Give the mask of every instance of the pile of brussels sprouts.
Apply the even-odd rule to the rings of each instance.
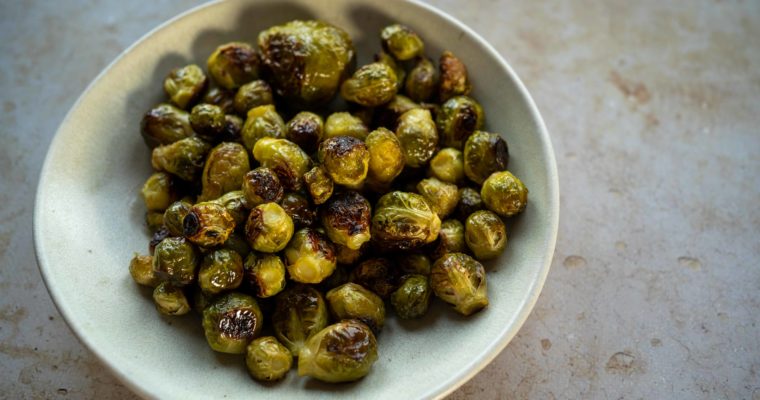
[[[450,51],[443,52],[437,66],[426,56],[421,38],[407,26],[391,25],[381,31],[382,50],[373,62],[355,69],[355,52],[349,35],[339,28],[320,21],[294,21],[260,32],[257,49],[241,41],[220,45],[208,59],[206,71],[194,64],[172,70],[163,83],[169,100],[150,109],[142,118],[141,133],[150,149],[153,172],[142,188],[151,235],[150,255],[134,255],[129,270],[136,283],[152,287],[156,309],[164,315],[182,315],[194,310],[200,314],[208,345],[220,353],[245,354],[248,371],[256,379],[265,381],[283,379],[297,357],[298,373],[328,382],[353,381],[366,375],[377,358],[376,335],[383,329],[387,305],[402,319],[419,318],[427,312],[432,293],[465,316],[487,307],[486,268],[479,262],[497,257],[507,245],[507,232],[503,219],[525,210],[528,191],[522,182],[506,170],[509,157],[507,143],[497,134],[483,131],[484,109],[469,95],[471,88],[465,65]],[[331,112],[328,106],[339,92],[345,111]]]

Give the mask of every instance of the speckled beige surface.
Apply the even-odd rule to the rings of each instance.
[[[457,1],[430,1],[477,30],[511,63],[531,92],[549,128],[559,163],[562,204],[560,230],[553,268],[535,310],[516,338],[493,363],[452,395],[452,399],[487,398],[760,398],[760,344],[757,325],[760,319],[760,240],[760,173],[760,48],[754,39],[760,36],[760,6],[757,2],[695,1],[686,6],[678,2],[561,2],[499,1],[464,7]],[[0,349],[0,393],[9,398],[133,398],[75,339],[57,313],[41,281],[32,251],[32,202],[42,158],[58,123],[90,80],[123,49],[157,24],[199,2],[68,2],[60,4],[32,1],[0,3],[0,139]]]

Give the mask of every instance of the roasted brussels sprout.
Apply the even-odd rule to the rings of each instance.
[[[241,134],[243,142],[248,149],[253,149],[258,140],[265,137],[280,138],[284,138],[286,130],[285,124],[283,119],[277,112],[274,105],[269,104],[255,107],[249,110]]]
[[[140,255],[136,253],[130,262],[129,269],[130,274],[135,282],[141,285],[152,287],[157,286],[160,280],[153,269],[153,256],[149,255]]]
[[[202,324],[208,344],[214,351],[232,354],[244,354],[249,343],[259,335],[264,322],[263,315],[254,297],[240,293],[232,292],[223,295],[216,299],[203,310]]]
[[[383,301],[378,295],[355,283],[346,283],[329,291],[326,295],[329,310],[336,321],[351,319],[359,320],[371,328],[373,332],[378,333],[381,331],[385,320],[385,307]]]
[[[406,166],[414,168],[424,166],[434,154],[438,141],[438,136],[435,124],[432,119],[430,112],[425,109],[418,108],[407,111],[400,116],[396,132],[404,153]]]
[[[264,298],[271,297],[279,293],[285,288],[286,282],[286,273],[284,264],[282,260],[278,255],[272,254],[265,254],[257,255],[253,253],[247,257],[244,265],[245,269],[245,278],[248,285],[255,293],[257,297]]]
[[[155,247],[153,259],[153,271],[160,280],[172,282],[179,286],[187,285],[195,279],[197,266],[198,266],[200,259],[194,246],[184,238],[180,237],[169,237],[164,239]]]
[[[376,107],[386,103],[391,100],[396,93],[397,89],[397,78],[392,68],[386,64],[381,62],[377,62],[365,65],[355,72],[352,77],[343,82],[341,86],[341,96],[346,100],[367,107]]]
[[[206,155],[212,147],[198,137],[189,137],[167,145],[154,148],[152,152],[151,161],[152,165],[155,170],[168,172],[186,181],[193,181],[199,176],[203,169]]]
[[[263,80],[257,80],[241,85],[234,97],[233,103],[235,111],[242,116],[246,116],[249,110],[259,106],[269,105],[274,103],[271,87]]]
[[[293,235],[294,227],[291,217],[276,203],[269,202],[259,205],[252,209],[247,221],[245,228],[246,237],[251,247],[256,251],[268,253],[274,253],[283,250]]]
[[[256,142],[253,148],[253,157],[263,166],[269,168],[275,172],[284,188],[291,190],[297,190],[301,188],[302,184],[303,176],[309,169],[311,164],[311,160],[307,154],[296,144],[285,139],[263,138]]]
[[[466,96],[455,96],[444,102],[436,118],[436,122],[441,144],[445,146],[457,149],[462,149],[466,141],[474,132],[483,127],[484,123],[484,113],[482,108],[478,102],[471,98]]]
[[[399,275],[405,275],[414,274],[428,276],[430,275],[431,267],[431,263],[429,257],[421,253],[412,253],[410,254],[405,254],[397,258],[398,271]]]
[[[243,262],[241,256],[232,250],[222,248],[208,253],[204,256],[198,275],[198,282],[200,287],[204,292],[212,295],[238,288],[243,280]]]
[[[384,195],[378,200],[372,220],[371,234],[374,242],[383,249],[392,250],[410,250],[432,242],[438,237],[441,222],[438,216],[430,207],[424,197],[413,193],[394,191]]]
[[[221,205],[211,202],[205,202],[194,205],[183,220],[183,233],[186,238],[195,244],[204,247],[212,247],[223,244],[235,228],[235,223],[233,218],[227,210]]]
[[[401,173],[405,165],[404,154],[401,144],[395,134],[387,129],[381,127],[369,134],[366,139],[366,144],[370,156],[368,166],[368,179],[374,182],[381,183],[389,183]]]
[[[325,134],[325,125],[321,116],[312,112],[302,111],[295,115],[288,123],[286,127],[286,138],[296,144],[309,154],[314,153],[317,149],[319,143]]]
[[[439,60],[440,77],[439,92],[439,101],[445,101],[454,96],[461,95],[469,95],[471,88],[466,67],[463,62],[456,57],[451,51],[444,51]]]
[[[438,86],[438,79],[435,65],[428,58],[420,58],[410,72],[405,82],[405,93],[413,100],[419,102],[429,101],[434,94]]]
[[[358,380],[368,374],[372,366],[377,359],[377,341],[371,329],[363,323],[356,320],[345,320],[327,327],[310,337],[299,354],[298,365],[298,376],[309,376],[325,382],[345,382]]]
[[[443,182],[435,178],[429,178],[420,181],[417,185],[417,190],[425,199],[433,210],[440,218],[444,218],[453,212],[456,207],[459,200],[459,195],[457,186],[453,184]]]
[[[281,200],[284,194],[284,190],[277,175],[270,169],[266,167],[259,167],[250,171],[244,176],[242,184],[242,191],[249,206],[253,207],[264,203],[273,202],[277,202]]]
[[[318,159],[335,183],[353,188],[360,186],[367,176],[370,155],[366,145],[360,140],[353,137],[345,136],[339,136],[326,139],[320,144],[318,154]]]
[[[452,148],[444,148],[437,152],[430,161],[429,174],[441,181],[452,184],[456,184],[463,181],[465,175],[464,172],[464,162],[463,153],[459,150]]]
[[[182,289],[167,281],[161,283],[156,286],[153,292],[153,298],[155,306],[158,312],[165,315],[176,316],[187,314],[191,309],[187,299]]]
[[[337,244],[342,245],[354,250],[360,249],[363,244],[370,240],[371,208],[369,201],[358,193],[353,191],[347,191],[334,195],[325,205],[321,211],[321,221],[330,240]]]
[[[148,111],[143,117],[141,123],[141,134],[146,144],[151,148],[162,145],[167,145],[194,135],[189,120],[189,113],[169,104],[162,103]]]
[[[279,341],[287,347],[294,355],[298,355],[308,338],[322,330],[328,323],[328,310],[325,300],[319,291],[308,285],[297,284],[288,288],[276,296],[276,302],[274,311],[272,315],[272,322],[275,334]]]
[[[200,201],[206,201],[216,199],[228,192],[240,189],[246,175],[250,169],[250,164],[247,150],[241,145],[237,143],[227,142],[223,142],[212,149],[207,156],[201,180],[202,186],[202,191],[198,199]]]
[[[173,203],[166,209],[163,215],[163,223],[164,225],[172,236],[183,236],[184,232],[183,222],[186,215],[191,211],[192,205],[188,202],[180,200]]]
[[[350,274],[349,280],[362,286],[370,290],[382,298],[387,299],[393,291],[397,288],[395,270],[388,259],[382,258],[372,258],[364,261],[352,270]]]
[[[177,195],[172,178],[169,174],[162,172],[156,172],[149,177],[143,185],[141,192],[146,208],[151,211],[163,211],[177,199]]]
[[[398,24],[394,24],[384,28],[381,33],[381,40],[383,48],[397,59],[402,61],[409,60],[415,57],[420,56],[424,53],[424,44],[419,36],[410,28],[406,26]]]
[[[222,246],[222,248],[228,249],[233,251],[240,255],[244,259],[251,253],[251,249],[246,240],[246,239],[239,234],[233,232],[228,238]]]
[[[467,252],[467,246],[465,242],[465,226],[458,220],[450,219],[442,222],[438,243],[431,255],[432,259],[436,260],[446,254],[451,253],[463,253]]]
[[[231,42],[219,46],[211,55],[207,61],[207,68],[212,79],[220,86],[226,89],[236,89],[248,82],[258,79],[260,59],[258,54],[252,46],[246,43],[236,42]]]
[[[468,178],[481,185],[492,173],[506,170],[509,159],[509,155],[507,143],[497,134],[480,131],[475,131],[467,140],[464,147],[464,171]]]
[[[335,271],[337,261],[334,248],[332,244],[325,236],[313,229],[308,228],[304,228],[296,232],[284,252],[287,264],[287,269],[291,279],[297,282],[314,284],[319,283]]]
[[[206,140],[212,141],[221,137],[224,132],[226,122],[225,115],[221,107],[210,104],[203,103],[197,105],[192,108],[189,119],[192,128],[199,136]]]
[[[398,128],[399,117],[408,111],[417,108],[422,108],[421,105],[416,103],[409,98],[398,93],[392,100],[381,107],[377,108],[377,112],[375,116],[375,125],[387,128],[394,131]]]
[[[203,98],[201,102],[203,103],[212,104],[220,107],[225,114],[230,114],[234,112],[234,98],[235,92],[227,90],[222,88],[216,87],[211,87],[206,93]]]
[[[429,306],[430,296],[432,291],[427,276],[417,274],[413,274],[405,277],[398,289],[391,294],[390,298],[390,302],[397,315],[402,319],[412,319],[419,318],[425,315]]]
[[[296,193],[286,193],[280,203],[282,207],[285,211],[292,219],[296,228],[298,229],[312,226],[316,221],[317,217],[316,212],[306,197]]]
[[[238,190],[228,192],[220,197],[211,201],[211,202],[224,207],[233,219],[235,225],[235,229],[242,232],[245,223],[249,214],[249,209],[248,204],[242,191]]]
[[[324,128],[324,139],[341,136],[350,136],[363,141],[367,138],[368,133],[368,129],[365,123],[359,118],[347,112],[336,112],[329,115],[326,120]]]
[[[505,225],[501,219],[493,212],[485,210],[473,212],[466,220],[464,237],[467,245],[474,254],[475,258],[479,260],[488,260],[496,257],[505,249],[507,242],[507,234]]]
[[[476,211],[483,209],[483,203],[480,194],[477,190],[470,188],[464,188],[459,190],[459,195],[460,199],[457,206],[456,215],[461,221],[465,221],[469,215]]]
[[[317,205],[322,204],[329,199],[333,192],[333,182],[326,170],[322,166],[317,166],[308,171],[304,176],[306,187],[314,202]]]
[[[504,217],[509,217],[517,214],[521,212],[526,208],[528,199],[528,190],[521,180],[508,171],[492,173],[485,181],[481,189],[481,197],[483,202],[488,209]]]
[[[164,89],[172,102],[180,108],[185,109],[201,97],[208,83],[208,80],[202,69],[196,65],[192,64],[184,67],[173,69],[164,81]]]
[[[453,306],[456,311],[465,316],[469,315],[482,309],[488,305],[486,274],[484,267],[477,261],[464,253],[449,253],[438,259],[434,264],[431,270],[430,284],[436,296]]]
[[[276,381],[285,377],[292,365],[293,361],[293,357],[291,353],[286,347],[279,343],[275,337],[271,336],[256,338],[248,345],[246,355],[246,364],[248,371],[253,378],[260,381]]]
[[[403,87],[406,76],[406,70],[389,54],[383,51],[382,51],[374,55],[374,61],[386,64],[393,70],[396,76],[397,85],[397,91],[400,91]]]
[[[311,20],[312,21],[293,21],[282,25],[274,26],[261,32],[258,37],[258,45],[261,50],[263,63],[269,69],[276,92],[288,100],[304,105],[313,105],[327,102],[332,99],[346,74],[347,68],[354,57],[354,49],[349,35],[341,29],[324,22]]]

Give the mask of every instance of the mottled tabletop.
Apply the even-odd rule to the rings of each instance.
[[[602,2],[510,0],[470,2],[437,0],[429,2],[468,24],[491,42],[522,78],[542,113],[551,135],[559,167],[561,194],[561,223],[553,265],[538,303],[521,331],[495,361],[451,395],[450,399],[659,398],[760,399],[760,90],[760,1],[695,0],[684,2],[618,0]],[[0,1],[0,309],[0,398],[135,398],[76,339],[57,312],[40,277],[33,250],[33,202],[42,161],[58,124],[88,83],[127,46],[160,23],[201,1],[29,1]]]

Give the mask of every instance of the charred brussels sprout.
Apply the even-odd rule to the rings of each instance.
[[[260,59],[258,54],[252,46],[246,43],[236,42],[232,42],[219,46],[211,55],[207,61],[207,67],[210,75],[215,82],[220,86],[227,89],[236,89],[248,82],[258,79]]]
[[[263,315],[255,298],[244,294],[232,292],[221,296],[208,305],[203,311],[202,323],[208,344],[214,351],[232,354],[244,354],[249,343],[258,336],[264,323]]]
[[[506,228],[502,220],[494,213],[490,211],[482,210],[475,212],[468,217],[465,226],[465,239],[468,247],[474,254],[476,259],[481,260],[488,260],[496,257],[505,249],[507,242],[507,235]]]
[[[302,111],[295,115],[288,123],[286,129],[286,138],[296,144],[309,154],[315,152],[325,133],[325,127],[322,117],[314,113],[306,111]]]
[[[509,159],[509,154],[507,144],[498,134],[477,131],[470,136],[465,144],[464,151],[464,171],[468,178],[481,185],[492,173],[506,170]]]
[[[346,320],[326,327],[308,340],[299,354],[298,367],[298,376],[309,376],[325,382],[346,382],[358,380],[368,374],[372,366],[377,359],[377,341],[370,328],[361,322],[354,320]]]
[[[269,104],[252,108],[248,112],[246,120],[241,132],[242,141],[248,149],[253,149],[258,140],[265,137],[280,138],[284,138],[286,129],[284,121],[277,112],[274,105]]]
[[[186,238],[195,244],[204,247],[212,247],[223,244],[235,228],[235,223],[233,218],[227,210],[221,205],[211,202],[205,202],[194,205],[183,220],[183,233]]]
[[[234,251],[227,249],[218,249],[206,254],[203,259],[198,275],[198,282],[201,289],[208,294],[216,294],[238,288],[242,282],[243,278],[243,262],[241,256]]]
[[[486,179],[481,189],[481,197],[486,207],[490,210],[504,217],[509,217],[517,214],[521,212],[526,208],[528,199],[528,190],[521,180],[508,171],[495,172]]]
[[[464,188],[459,190],[459,195],[460,199],[457,206],[456,215],[461,221],[465,221],[469,215],[479,210],[483,209],[483,203],[480,194],[477,190],[470,188]]]
[[[445,101],[454,96],[461,95],[466,95],[470,93],[471,88],[466,67],[463,62],[456,57],[451,51],[444,51],[439,60],[440,77],[439,92],[439,100]]]
[[[279,343],[275,337],[269,336],[256,338],[248,345],[246,355],[246,364],[248,371],[253,378],[260,381],[276,381],[285,377],[292,365],[293,361],[293,357],[291,353],[286,347]]]
[[[156,247],[154,251],[153,262],[153,271],[160,280],[170,281],[180,286],[186,285],[190,283],[195,279],[196,273],[196,269],[199,263],[199,257],[195,248],[191,243],[184,238],[180,237],[170,237],[162,240]]]
[[[392,132],[384,128],[379,128],[367,135],[366,144],[369,152],[368,177],[371,181],[379,183],[389,183],[401,173],[405,164],[403,150],[397,136]]]
[[[164,225],[172,236],[183,236],[184,232],[183,222],[185,217],[191,210],[192,206],[189,202],[183,201],[178,201],[173,203],[165,210],[164,214],[163,223]]]
[[[336,259],[335,250],[332,244],[326,237],[315,230],[308,228],[298,230],[284,252],[287,264],[287,269],[291,279],[297,282],[314,284],[319,283],[334,272],[336,265]]]
[[[368,129],[365,123],[359,118],[347,112],[336,112],[329,115],[325,123],[324,139],[341,136],[350,136],[363,141],[366,139],[368,133]]]
[[[402,61],[411,59],[422,55],[424,51],[424,44],[419,36],[407,26],[395,24],[384,28],[381,33],[381,39],[383,48],[397,59]]]
[[[390,301],[393,308],[397,315],[402,319],[411,319],[420,318],[426,314],[429,306],[430,296],[432,291],[427,276],[417,274],[413,274],[405,277],[399,288],[391,294]]]
[[[472,98],[465,96],[456,96],[448,100],[441,106],[441,110],[437,115],[436,122],[442,145],[458,149],[462,149],[468,138],[477,130],[482,128],[484,123],[484,113],[482,107]]]
[[[292,219],[296,228],[298,229],[312,226],[316,221],[317,216],[315,210],[306,197],[296,193],[286,193],[280,203],[282,207],[285,211]]]
[[[177,196],[171,176],[163,172],[156,172],[149,177],[143,185],[141,192],[146,208],[151,211],[163,211],[177,199]]]
[[[482,309],[488,305],[486,274],[484,267],[470,256],[460,253],[449,253],[437,260],[432,267],[430,284],[436,296],[453,306],[456,311],[465,316],[472,314]]]
[[[396,282],[395,270],[388,259],[382,258],[375,258],[364,261],[351,271],[350,277],[350,281],[358,284],[370,290],[382,298],[386,300],[397,287]]]
[[[193,107],[189,117],[190,123],[194,131],[202,138],[211,141],[220,138],[224,131],[226,123],[225,115],[222,109],[217,105],[205,104],[199,104]]]
[[[329,138],[322,142],[319,147],[318,156],[319,161],[327,171],[334,182],[338,184],[354,188],[360,186],[367,176],[370,155],[366,145],[360,140],[353,137],[345,136],[339,136],[337,137]]]
[[[286,282],[286,270],[283,262],[278,255],[270,254],[264,254],[260,255],[250,254],[245,262],[245,277],[248,285],[255,293],[257,297],[264,298],[271,297],[279,293],[285,288]]]
[[[146,144],[152,148],[162,145],[167,145],[189,137],[193,135],[193,131],[189,121],[189,114],[185,111],[168,104],[160,104],[147,112],[143,117],[141,123],[141,134]]]
[[[253,148],[253,157],[263,166],[269,168],[276,173],[283,187],[290,190],[297,190],[301,188],[302,184],[303,176],[309,169],[311,164],[311,160],[307,154],[296,144],[285,139],[264,138],[257,141]]]
[[[248,153],[246,149],[239,143],[225,142],[218,145],[211,150],[207,156],[201,180],[202,186],[202,192],[198,199],[200,201],[205,201],[215,199],[228,192],[240,189],[244,179],[245,174],[249,172],[250,168]]]
[[[158,312],[165,315],[176,316],[187,314],[191,309],[187,299],[182,289],[169,282],[162,282],[153,290],[153,298],[155,306]]]
[[[322,204],[329,199],[333,192],[333,182],[326,170],[320,166],[316,166],[309,171],[304,175],[304,179],[306,187],[316,205]]]
[[[441,181],[452,184],[456,184],[463,181],[465,175],[464,172],[464,159],[462,151],[452,148],[445,148],[438,151],[430,161],[429,174]]]
[[[229,114],[234,112],[234,98],[235,92],[227,90],[222,88],[217,87],[213,87],[207,91],[202,100],[203,103],[212,104],[220,107],[225,114]]]
[[[429,101],[434,94],[438,86],[438,82],[435,65],[428,58],[420,58],[410,72],[405,82],[405,91],[408,96],[415,101],[420,102]]]
[[[248,205],[243,192],[239,190],[235,190],[227,193],[218,198],[211,201],[211,202],[219,205],[226,209],[234,221],[235,228],[241,232],[249,213]]]
[[[383,51],[382,51],[374,56],[374,61],[386,64],[393,70],[396,76],[397,85],[397,91],[400,91],[403,87],[406,76],[406,70],[389,54]]]
[[[418,108],[407,111],[399,117],[399,121],[396,132],[404,153],[406,166],[414,168],[424,166],[434,154],[438,141],[438,136],[435,124],[428,110]]]
[[[353,191],[348,191],[334,195],[326,205],[321,209],[321,221],[330,240],[337,244],[349,247],[350,249],[357,250],[366,242],[370,240],[371,208],[369,201],[358,193]]]
[[[343,82],[341,86],[341,96],[346,100],[367,107],[376,107],[386,103],[391,100],[396,93],[397,89],[397,78],[392,68],[384,63],[376,62],[370,64],[364,65],[355,72],[352,77]]]
[[[381,332],[385,319],[385,307],[382,299],[376,294],[355,283],[346,283],[329,291],[326,295],[328,306],[332,316],[337,321],[349,319],[359,320],[367,325],[376,333]]]
[[[423,196],[430,206],[433,211],[441,218],[448,216],[456,207],[459,200],[459,196],[458,189],[456,185],[443,182],[435,178],[429,178],[421,181],[417,184],[417,191]]]
[[[164,81],[164,89],[171,101],[179,107],[185,109],[201,97],[208,83],[208,80],[202,69],[196,65],[190,65],[172,70]]]
[[[268,253],[274,253],[283,250],[293,235],[294,227],[291,217],[276,203],[264,203],[252,209],[247,221],[245,228],[246,237],[251,247],[256,251]]]
[[[271,87],[264,80],[255,80],[241,86],[235,94],[233,102],[234,108],[237,113],[242,116],[246,116],[249,110],[259,106],[272,104],[274,103]]]
[[[242,184],[242,191],[249,206],[256,206],[264,203],[277,202],[281,200],[283,196],[284,190],[277,175],[271,169],[264,167],[260,167],[248,172],[244,177]]]
[[[438,244],[432,254],[432,259],[436,260],[446,254],[451,253],[463,253],[467,251],[467,246],[465,242],[465,227],[460,221],[453,219],[442,221]]]
[[[398,269],[400,275],[415,274],[429,276],[431,269],[431,262],[428,256],[420,253],[413,253],[411,254],[405,254],[397,259]]]
[[[374,242],[382,248],[389,250],[407,250],[419,247],[433,241],[438,237],[441,221],[422,196],[412,193],[394,191],[384,195],[378,200],[372,220],[371,234]]]
[[[328,310],[325,300],[319,291],[308,285],[296,284],[277,295],[275,307],[272,317],[272,323],[276,337],[294,354],[298,355],[308,338],[322,330],[328,323]]]
[[[153,168],[159,171],[166,171],[186,181],[193,181],[200,175],[203,169],[206,155],[212,147],[198,137],[189,137],[170,144],[154,148],[152,153],[151,160]]]
[[[129,270],[130,274],[135,282],[141,285],[152,287],[157,286],[160,280],[153,269],[153,256],[135,254],[130,263]]]
[[[279,94],[287,99],[303,105],[311,105],[325,103],[332,99],[345,75],[347,68],[354,57],[354,49],[349,35],[343,30],[324,22],[311,20],[312,21],[294,21],[272,27],[260,33],[258,37],[258,45],[261,50],[263,63],[270,71],[275,89]]]

